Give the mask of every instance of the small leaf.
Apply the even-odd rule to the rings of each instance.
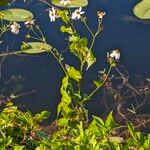
[[[80,37],[76,35],[72,35],[69,39],[70,42],[78,42],[80,39]]]
[[[58,125],[60,126],[64,126],[68,125],[68,120],[69,122],[68,118],[62,118],[58,120]]]
[[[98,81],[93,81],[97,88],[101,86],[102,82],[101,80],[96,80]]]
[[[104,126],[104,122],[100,117],[94,116],[93,117],[97,124],[101,125],[99,126]]]
[[[81,73],[73,67],[71,67],[67,65],[66,64],[66,68],[68,76],[78,82],[79,81],[82,79]]]
[[[61,26],[60,29],[61,32],[66,33],[73,34],[74,33],[71,27],[69,27]]]
[[[105,122],[105,126],[108,127],[113,128],[115,126],[115,122],[112,115],[114,113],[111,111],[108,116]]]
[[[64,22],[67,23],[69,22],[68,11],[66,10],[61,11],[57,12],[59,13],[59,15]]]

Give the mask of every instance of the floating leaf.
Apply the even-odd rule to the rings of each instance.
[[[3,17],[2,18],[3,20],[12,21],[20,22],[29,20],[33,18],[33,15],[30,11],[23,9],[14,8],[14,9],[1,10],[0,12],[3,13]]]
[[[84,7],[88,5],[88,1],[86,0],[70,0],[71,4],[68,6],[71,8]],[[60,4],[60,0],[52,0],[51,3],[57,6],[63,7],[67,7],[62,4]]]
[[[26,43],[21,46],[21,49],[23,53],[30,54],[37,54],[45,52],[50,50],[53,48],[51,46],[45,43],[41,42],[28,42],[30,43]]]
[[[135,6],[133,10],[134,13],[136,17],[140,18],[141,19],[150,19],[150,0],[144,0],[142,1]]]

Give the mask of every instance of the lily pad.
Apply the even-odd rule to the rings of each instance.
[[[70,0],[71,4],[70,3],[69,7],[72,8],[84,7],[88,5],[88,1],[86,0]],[[60,5],[60,0],[53,0],[50,2],[54,5],[62,7],[67,7],[65,6],[61,4]]]
[[[27,42],[29,43],[24,43],[21,47],[21,49],[22,53],[29,54],[37,54],[49,51],[52,49],[52,46],[42,42]]]
[[[150,0],[143,0],[135,6],[133,10],[134,13],[136,17],[140,18],[141,19],[150,19]]]
[[[20,22],[29,20],[33,18],[33,16],[32,12],[29,11],[24,9],[15,8],[13,9],[1,10],[0,13],[4,14],[3,15],[2,19],[5,20],[9,21],[13,21]]]

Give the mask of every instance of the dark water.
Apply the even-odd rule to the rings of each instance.
[[[98,70],[103,70],[103,67],[107,67],[105,61],[107,51],[111,51],[112,49],[117,48],[121,49],[122,56],[120,63],[128,70],[131,75],[141,75],[146,78],[150,76],[150,48],[149,44],[150,36],[150,22],[144,22],[135,18],[131,10],[138,1],[124,0],[91,0],[88,7],[84,8],[89,21],[90,26],[94,29],[96,28],[95,24],[96,20],[96,12],[99,10],[105,11],[107,14],[104,20],[104,26],[105,28],[103,32],[96,41],[95,45],[93,49],[95,55],[97,59],[97,63],[86,73],[87,75],[84,80],[83,86],[85,87],[85,92],[90,90],[93,86],[92,80],[96,79]],[[60,98],[59,89],[61,84],[61,80],[63,76],[61,69],[52,56],[47,54],[36,56],[10,56],[4,61],[2,66],[1,87],[1,93],[6,96],[9,96],[12,92],[18,94],[26,92],[30,92],[36,89],[36,93],[25,95],[21,97],[17,100],[17,103],[34,112],[39,112],[46,109],[52,112],[52,120],[55,116],[56,112],[56,107],[58,103]],[[60,52],[66,48],[67,41],[65,41],[65,36],[61,34],[58,29],[61,24],[58,20],[54,23],[49,23],[48,12],[44,12],[48,7],[42,4],[36,0],[31,0],[25,6],[23,2],[19,1],[10,7],[17,7],[26,8],[32,11],[35,15],[36,22],[40,25],[41,28],[48,40],[50,44],[58,48]],[[5,42],[0,48],[2,50],[6,49],[6,45],[10,45],[9,50],[15,50],[19,49],[20,44],[24,37],[25,31],[23,27],[19,35],[6,34],[3,38]],[[100,104],[100,97],[96,96],[92,102],[88,106],[90,113],[99,114],[102,112]],[[67,52],[64,54],[66,59],[64,63],[71,64],[76,63],[77,60]],[[80,23],[78,29],[81,34],[85,35],[89,35]],[[16,82],[12,76],[13,76],[17,77]],[[18,40],[20,43],[16,43]],[[11,81],[10,78],[13,78]]]

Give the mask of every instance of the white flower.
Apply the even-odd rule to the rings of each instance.
[[[56,15],[56,11],[54,7],[53,6],[51,10],[49,10],[49,12],[50,22],[54,22],[57,16]]]
[[[28,26],[36,24],[35,23],[34,24],[35,20],[30,19],[28,20],[23,24],[27,26]]]
[[[100,19],[104,19],[102,18],[107,14],[104,12],[98,12],[98,16]]]
[[[9,27],[11,28],[11,32],[15,34],[18,34],[19,32],[20,25],[16,22],[12,22],[14,23]]]
[[[85,13],[86,12],[82,11],[81,12],[82,8],[81,6],[80,8],[75,10],[72,14],[72,19],[77,19],[75,18],[80,19],[81,15]]]
[[[60,3],[62,5],[67,6],[65,5],[70,5],[71,3],[71,1],[69,0],[61,0]]]
[[[114,49],[116,50],[113,50],[109,56],[112,58],[115,58],[113,59],[119,60],[120,58],[120,51],[118,49]]]

